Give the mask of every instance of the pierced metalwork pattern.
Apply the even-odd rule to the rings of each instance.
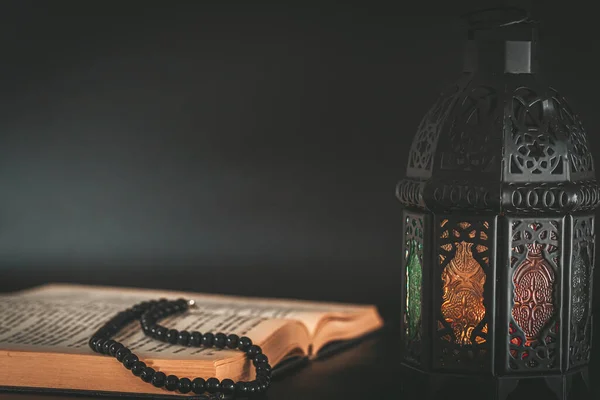
[[[557,110],[558,117],[556,121],[559,131],[565,132],[568,137],[568,156],[572,178],[579,179],[593,177],[594,169],[593,158],[588,146],[586,132],[579,118],[573,111],[565,98],[560,95],[556,90],[551,89],[554,109]]]
[[[510,175],[522,175],[528,177],[534,177],[538,176],[538,180],[545,180],[549,177],[566,178],[564,154],[566,153],[564,142],[564,134],[555,123],[555,111],[549,104],[548,100],[544,94],[538,94],[532,89],[524,87],[518,87],[512,95],[512,106],[508,122],[510,150],[510,157],[508,165]]]
[[[577,201],[578,199],[576,210],[592,210],[597,208],[600,204],[600,187],[596,180],[590,180],[588,181],[582,181],[577,183],[578,190],[577,191]]]
[[[575,366],[589,362],[590,354],[592,332],[591,309],[592,301],[591,296],[592,290],[595,242],[594,221],[594,216],[578,216],[573,218],[573,244],[571,264],[571,302],[570,341],[569,361],[570,366]]]
[[[499,104],[499,96],[497,90],[490,86],[481,86],[474,84],[466,89],[466,93],[456,105],[450,118],[451,124],[448,133],[448,137],[441,149],[441,169],[451,171],[469,171],[483,172],[499,170],[500,146],[500,137],[502,122],[502,113],[503,109]]]
[[[422,278],[424,231],[423,217],[415,214],[406,213],[404,222],[405,228],[405,241],[404,245],[405,251],[404,257],[405,271],[405,281],[406,285],[405,292],[403,319],[404,321],[405,357],[411,361],[419,363],[421,356],[422,326]]]
[[[559,368],[559,362],[556,358],[556,351],[560,333],[559,316],[557,310],[560,277],[559,270],[561,251],[562,222],[555,220],[542,220],[525,219],[511,222],[511,240],[510,275],[512,286],[512,294],[511,298],[512,308],[509,326],[509,356],[508,365],[511,370],[550,370]]]
[[[499,197],[498,192],[494,193],[496,188],[489,188],[483,184],[477,185],[467,181],[446,180],[442,182],[435,182],[435,185],[431,185],[433,204],[436,208],[446,211],[455,210],[471,210],[475,209],[484,210],[491,210],[498,207],[498,201]]]
[[[411,179],[402,179],[398,184],[396,188],[396,195],[402,204],[409,206],[417,207],[421,208],[425,208],[426,206],[424,202],[423,195],[425,188],[426,181],[417,180]]]
[[[412,143],[409,155],[407,175],[413,177],[421,177],[426,178],[430,177],[433,166],[433,161],[439,136],[443,126],[460,92],[460,87],[456,84],[440,95],[435,103],[422,119]]]
[[[572,323],[575,325],[579,325],[583,319],[587,311],[588,305],[588,271],[590,264],[590,259],[587,247],[581,247],[578,249],[574,249],[572,260],[571,295],[572,295]]]
[[[535,182],[533,183],[509,184],[503,187],[505,200],[502,207],[507,210],[516,211],[524,213],[532,213],[548,211],[569,211],[576,208],[578,199],[571,184],[560,182],[555,182],[549,183]]]
[[[593,159],[589,148],[585,131],[581,122],[564,97],[551,88],[542,90],[535,88],[521,86],[515,88],[512,94],[511,106],[505,110],[506,115],[505,128],[507,162],[505,172],[505,181],[562,181],[569,180],[573,181],[594,179]]]
[[[490,263],[490,227],[489,220],[457,219],[444,219],[439,222],[438,249],[439,265],[441,272],[441,300],[437,325],[437,345],[439,349],[437,363],[440,367],[456,367],[470,369],[482,368],[488,356],[487,344],[488,340],[488,318],[485,300],[485,290],[488,270]]]

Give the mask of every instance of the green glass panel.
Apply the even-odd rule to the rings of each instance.
[[[411,342],[420,336],[421,314],[421,297],[422,275],[422,267],[419,258],[419,254],[420,244],[415,239],[411,239],[410,244],[406,270],[407,281],[406,310],[408,323],[407,328],[408,338]]]

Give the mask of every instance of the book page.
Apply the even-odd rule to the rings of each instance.
[[[92,354],[87,343],[96,330],[117,313],[143,300],[156,298],[155,294],[107,293],[100,290],[48,290],[19,295],[0,296],[0,350],[10,350],[52,352],[79,354]],[[161,321],[162,325],[190,331],[233,333],[250,337],[259,344],[286,321],[274,320],[262,315],[265,313],[248,308],[245,313],[223,312],[211,312],[204,306],[180,315],[172,316]],[[114,339],[123,343],[141,357],[151,356],[166,359],[174,358],[178,359],[213,360],[239,356],[237,351],[208,348],[191,348],[164,343],[145,336],[137,322],[133,322],[122,330]]]
[[[120,310],[141,301],[165,297],[170,299],[183,298],[195,300],[198,310],[220,315],[242,316],[272,319],[288,319],[301,321],[312,336],[316,332],[317,326],[325,315],[334,313],[349,316],[371,310],[371,306],[347,304],[317,302],[283,299],[269,299],[192,293],[141,289],[71,285],[48,285],[40,288],[22,292],[19,296],[42,299],[61,299],[65,301],[81,301],[85,299],[91,301],[95,300],[103,304],[119,304]]]

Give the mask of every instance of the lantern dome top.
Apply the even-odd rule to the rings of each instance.
[[[397,197],[406,206],[439,211],[449,211],[458,209],[502,212],[565,212],[595,209],[600,202],[600,190],[595,180],[594,166],[585,131],[580,119],[563,96],[539,80],[535,73],[533,51],[536,38],[535,29],[522,30],[522,26],[531,26],[531,22],[523,20],[516,23],[496,22],[491,27],[481,22],[471,30],[498,31],[503,33],[487,33],[480,37],[470,31],[464,73],[456,83],[443,92],[421,121],[410,147],[406,176],[397,186]],[[504,55],[501,60],[489,49],[503,42]],[[518,35],[534,33],[523,40],[513,37],[515,31]]]

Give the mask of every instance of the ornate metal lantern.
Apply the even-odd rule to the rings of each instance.
[[[497,399],[504,400],[522,379],[543,377],[546,383],[561,399],[566,396],[574,374],[580,374],[587,380],[586,367],[590,358],[592,318],[592,279],[594,260],[594,210],[599,204],[600,194],[584,128],[564,97],[537,78],[537,27],[522,10],[502,9],[470,14],[464,73],[457,82],[442,94],[422,120],[410,150],[406,176],[397,186],[397,196],[403,205],[403,236],[404,278],[402,289],[404,364],[423,372],[439,383],[449,376],[474,376],[494,380]]]

